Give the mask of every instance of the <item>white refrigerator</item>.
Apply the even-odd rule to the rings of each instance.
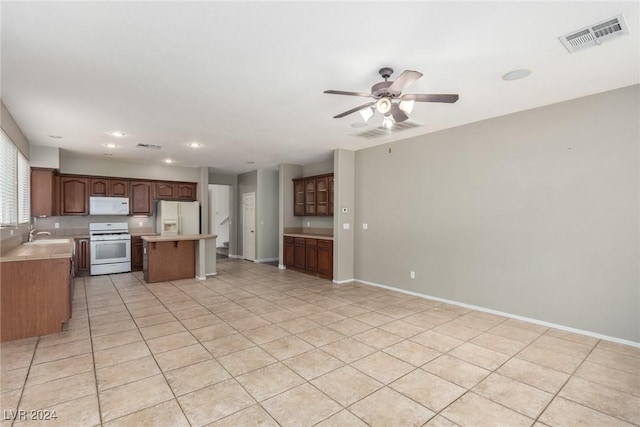
[[[200,209],[199,202],[158,201],[156,208],[156,232],[162,235],[173,235],[196,234],[200,234]]]

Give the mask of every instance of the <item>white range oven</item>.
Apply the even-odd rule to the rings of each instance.
[[[127,223],[89,223],[90,243],[90,275],[97,275],[118,273],[131,271],[131,237],[129,233]]]

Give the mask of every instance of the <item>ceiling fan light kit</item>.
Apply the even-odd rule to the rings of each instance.
[[[392,127],[394,123],[399,123],[409,119],[408,115],[412,112],[415,102],[426,102],[455,103],[460,97],[456,94],[402,94],[403,90],[418,79],[424,75],[418,71],[406,70],[394,81],[388,80],[394,70],[389,67],[383,67],[378,72],[385,80],[372,85],[370,93],[328,90],[323,93],[374,98],[375,101],[364,104],[337,115],[333,118],[341,118],[356,112],[360,113],[365,122],[371,118],[376,110],[384,115],[383,127],[388,128]]]

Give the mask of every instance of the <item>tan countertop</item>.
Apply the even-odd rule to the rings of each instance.
[[[316,239],[329,240],[333,241],[333,236],[317,234],[299,233],[283,233],[283,236],[294,237],[309,238]]]
[[[210,239],[218,237],[214,234],[188,234],[190,235],[185,235],[163,236],[159,235],[149,236],[149,235],[141,237],[143,241],[152,242],[176,241],[187,240],[195,240]]]
[[[62,237],[54,236],[54,240],[64,239],[68,241],[67,243],[34,244],[30,243],[24,243],[8,251],[0,256],[0,262],[24,261],[33,260],[51,259],[56,258],[70,258],[73,256],[74,246],[73,237]],[[53,240],[41,238],[36,241],[40,241]]]

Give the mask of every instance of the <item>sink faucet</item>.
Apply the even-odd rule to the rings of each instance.
[[[49,232],[43,231],[37,232],[35,228],[31,230],[29,234],[29,242],[31,242],[34,240],[35,236],[44,235],[51,235],[51,233]]]

